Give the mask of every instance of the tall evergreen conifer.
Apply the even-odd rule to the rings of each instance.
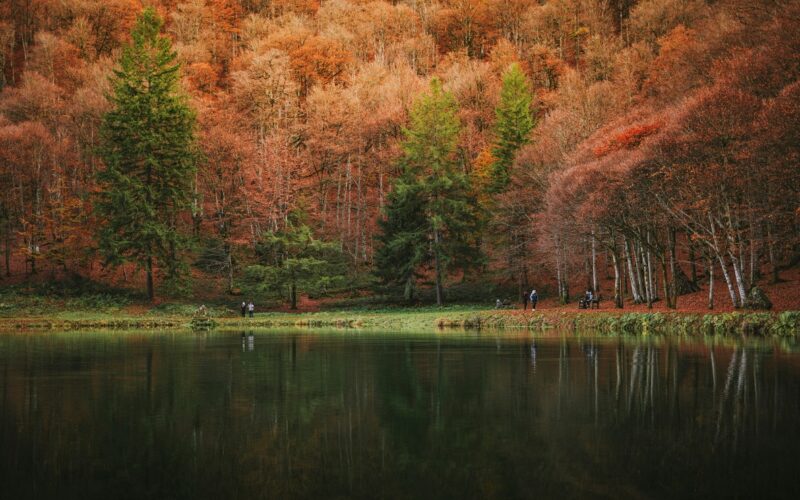
[[[495,142],[492,152],[495,159],[492,170],[492,176],[490,188],[493,192],[503,192],[507,187],[511,178],[511,168],[517,151],[529,141],[530,134],[535,125],[531,110],[532,95],[526,78],[518,64],[514,63],[503,73],[500,103],[496,109],[495,134]]]
[[[135,262],[146,271],[148,298],[154,299],[153,275],[155,266],[165,269],[167,279],[177,279],[185,267],[180,257],[181,250],[187,245],[187,240],[177,228],[179,214],[189,206],[196,163],[194,138],[195,116],[179,86],[179,65],[169,39],[160,35],[163,22],[152,8],[147,8],[140,15],[133,30],[131,43],[124,47],[121,58],[112,78],[113,94],[108,96],[114,108],[103,117],[100,153],[106,167],[97,175],[101,190],[95,201],[95,208],[101,222],[98,232],[99,246],[108,264],[117,265],[127,261]]]
[[[502,259],[510,274],[510,278],[518,283],[518,294],[527,294],[527,253],[530,242],[529,220],[526,215],[531,208],[528,200],[518,197],[511,183],[513,176],[512,168],[518,151],[529,142],[531,133],[536,124],[531,111],[532,95],[526,78],[518,64],[514,63],[503,73],[500,101],[495,111],[496,117],[494,128],[495,141],[492,150],[493,162],[487,191],[494,195],[491,201],[493,217],[489,225],[489,244],[500,250],[498,257]]]
[[[481,259],[477,244],[480,222],[476,198],[470,187],[469,178],[457,164],[456,155],[458,139],[461,127],[457,114],[457,104],[452,94],[443,90],[440,81],[433,79],[429,93],[419,98],[415,103],[411,112],[409,128],[405,130],[402,161],[403,172],[396,182],[384,212],[384,218],[380,223],[382,234],[377,238],[381,244],[376,255],[377,274],[386,281],[403,284],[407,298],[411,298],[416,278],[427,268],[433,268],[437,304],[443,304],[443,278],[449,265],[464,268],[474,265]]]

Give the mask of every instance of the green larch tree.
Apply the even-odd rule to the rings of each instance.
[[[503,75],[500,101],[495,111],[494,138],[492,153],[494,160],[491,169],[488,190],[493,196],[490,203],[493,216],[489,226],[489,244],[499,250],[494,255],[504,261],[511,279],[517,281],[518,295],[527,294],[527,271],[528,249],[530,245],[530,223],[526,215],[531,208],[525,196],[519,196],[520,187],[513,185],[514,173],[512,169],[518,152],[524,146],[529,143],[531,133],[535,126],[535,121],[531,110],[532,96],[527,79],[518,64],[514,63],[509,66]]]
[[[468,177],[459,166],[457,160],[458,137],[461,130],[456,100],[451,93],[444,91],[439,80],[433,79],[429,93],[418,98],[411,111],[409,128],[404,130],[403,155],[401,159],[402,172],[387,200],[378,240],[380,244],[376,254],[376,273],[386,281],[403,284],[407,298],[411,297],[416,279],[426,270],[433,270],[437,304],[444,304],[443,279],[448,267],[465,269],[478,264],[482,259],[477,243],[481,226],[477,199],[470,185]]]
[[[180,256],[189,241],[178,228],[178,219],[181,213],[190,206],[197,157],[195,143],[195,115],[179,85],[179,65],[168,38],[159,34],[164,23],[152,8],[146,8],[139,16],[131,34],[132,41],[123,48],[121,57],[112,77],[113,92],[109,97],[113,107],[102,119],[100,154],[105,166],[98,174],[99,192],[94,203],[99,222],[97,237],[100,249],[107,264],[118,265],[127,261],[134,262],[146,271],[147,295],[151,301],[154,297],[154,270],[156,266],[164,270],[169,281],[178,282],[186,267]]]
[[[495,160],[492,166],[490,189],[494,192],[503,192],[507,188],[511,178],[511,170],[517,151],[523,146],[529,142],[531,133],[536,124],[531,111],[532,95],[526,77],[517,63],[510,65],[503,75],[500,101],[495,111],[496,117],[494,129],[495,141],[492,150],[492,154]]]

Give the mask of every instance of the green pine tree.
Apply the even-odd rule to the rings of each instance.
[[[389,197],[380,226],[382,231],[378,238],[380,245],[376,254],[376,273],[386,281],[403,284],[407,299],[412,296],[416,280],[423,271],[433,268],[437,304],[443,304],[443,279],[448,266],[465,269],[482,261],[477,242],[481,226],[477,201],[468,178],[457,163],[457,144],[461,127],[457,114],[457,104],[452,94],[443,90],[440,81],[433,79],[429,94],[424,95],[415,102],[410,115],[410,127],[406,129],[401,162],[403,173],[397,180]]]
[[[507,187],[511,178],[511,168],[517,151],[529,141],[530,134],[535,125],[531,110],[532,95],[526,78],[518,64],[514,63],[503,73],[500,103],[496,109],[495,134],[495,142],[492,152],[495,159],[492,169],[490,189],[494,192],[503,192]]]
[[[141,13],[133,30],[131,43],[124,47],[119,64],[112,78],[113,93],[109,97],[113,107],[103,118],[100,153],[106,167],[97,175],[101,190],[95,201],[95,208],[101,222],[98,232],[99,246],[107,264],[116,265],[132,260],[146,271],[148,298],[154,299],[153,275],[155,266],[165,269],[168,281],[178,281],[186,267],[179,255],[189,242],[178,228],[178,216],[190,205],[196,161],[195,133],[195,116],[179,86],[179,65],[168,38],[160,35],[163,22],[151,7]]]
[[[338,244],[315,239],[310,228],[299,220],[296,214],[292,214],[285,230],[265,234],[256,248],[261,264],[249,266],[245,269],[245,281],[254,284],[253,291],[288,297],[292,309],[297,309],[297,298],[299,290],[320,294],[342,285],[346,279],[341,270],[346,268],[345,258]]]
[[[378,222],[380,231],[376,237],[378,244],[374,257],[375,263],[375,274],[385,283],[397,284],[403,287],[405,300],[410,301],[414,298],[416,291],[416,282],[419,270],[428,260],[428,239],[422,189],[409,174],[405,173],[396,182],[392,191],[388,194],[383,216]]]

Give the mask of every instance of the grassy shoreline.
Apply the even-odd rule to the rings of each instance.
[[[287,327],[401,330],[474,329],[526,329],[534,331],[556,330],[569,331],[592,330],[602,334],[619,333],[638,335],[656,334],[707,335],[756,335],[797,336],[800,332],[800,311],[708,313],[671,312],[573,311],[554,310],[531,312],[497,310],[466,306],[456,306],[447,308],[421,308],[370,310],[345,310],[299,313],[271,312],[259,313],[253,318],[230,317],[223,312],[212,311],[211,318],[216,329],[242,329]],[[0,331],[73,330],[100,329],[122,330],[127,329],[190,329],[193,316],[182,312],[159,314],[133,314],[120,311],[57,312],[50,315],[0,317]]]

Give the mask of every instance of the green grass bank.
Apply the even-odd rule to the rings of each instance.
[[[538,312],[500,311],[463,307],[445,309],[426,308],[417,310],[347,311],[296,314],[276,313],[266,313],[252,319],[238,320],[222,320],[219,326],[282,327],[320,327],[397,329],[402,330],[421,328],[446,329],[450,328],[471,329],[527,329],[537,331],[549,330],[594,331],[606,334],[621,333],[639,335],[658,334],[705,335],[758,335],[797,336],[800,331],[800,311],[790,311],[779,313],[764,313],[742,312],[707,314],[679,313],[570,312],[557,310]]]
[[[714,335],[797,336],[800,331],[800,311],[789,311],[777,313],[741,312],[704,314],[673,312],[650,313],[615,311],[590,311],[586,312],[555,310],[531,312],[486,309],[472,306],[453,306],[442,308],[430,307],[375,310],[345,310],[299,313],[271,312],[259,313],[253,318],[242,318],[223,308],[209,308],[208,318],[213,327],[219,329],[242,329],[286,327],[363,329],[393,331],[451,329],[526,329],[534,331],[554,330],[639,335],[657,334]],[[186,305],[160,308],[134,313],[126,310],[56,311],[50,314],[0,316],[0,331],[114,329],[120,330],[139,329],[191,329],[194,307]]]
[[[570,308],[541,308],[535,312],[509,309],[497,310],[483,304],[406,307],[395,305],[380,305],[375,296],[359,299],[363,304],[346,301],[329,304],[331,308],[317,312],[258,312],[254,318],[240,318],[235,300],[223,296],[217,301],[206,301],[207,315],[200,321],[194,318],[199,302],[183,300],[153,306],[140,297],[120,289],[112,289],[85,280],[71,283],[57,283],[35,287],[19,285],[0,289],[0,331],[60,330],[159,330],[188,329],[198,325],[220,329],[281,328],[333,328],[390,331],[434,331],[442,329],[498,330],[523,329],[534,331],[550,330],[612,334],[646,335],[651,334],[782,336],[797,337],[800,332],[800,311],[766,312],[739,311],[725,312],[630,311],[614,309],[583,311]]]

